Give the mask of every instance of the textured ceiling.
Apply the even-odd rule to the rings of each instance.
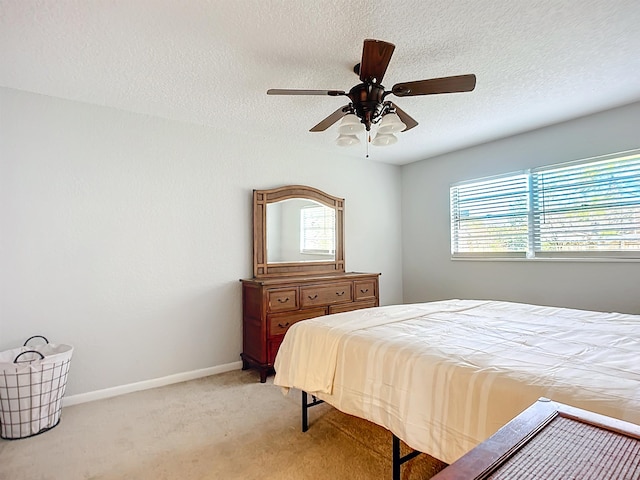
[[[364,158],[365,146],[336,147],[337,125],[321,133],[309,133],[310,128],[345,103],[345,97],[295,96],[266,96],[267,88],[337,89],[348,90],[360,81],[351,69],[360,61],[363,39],[374,37],[397,45],[383,83],[389,89],[395,83],[436,77],[473,73],[478,77],[474,92],[416,97],[388,97],[420,123],[418,127],[398,135],[399,143],[388,147],[370,147],[370,160],[403,164],[640,100],[640,2],[636,0],[389,0],[385,2],[366,0],[217,1],[143,0],[0,0],[0,82],[2,86],[214,127],[219,130],[302,144],[334,154]]]

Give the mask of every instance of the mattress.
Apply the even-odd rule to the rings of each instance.
[[[496,301],[448,300],[436,302],[378,307],[325,316],[296,323],[287,332],[276,359],[274,384],[286,389],[295,388],[315,395],[342,411],[371,421],[388,429],[411,447],[450,463],[486,439],[540,397],[547,397],[559,402],[635,423],[640,425],[640,315],[597,312]]]

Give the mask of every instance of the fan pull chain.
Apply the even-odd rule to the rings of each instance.
[[[369,144],[371,140],[370,133],[371,132],[367,132],[366,135],[367,139],[366,137],[366,158],[369,158]]]

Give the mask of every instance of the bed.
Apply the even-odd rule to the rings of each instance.
[[[276,357],[274,384],[286,389],[300,389],[346,413],[366,419],[386,428],[416,451],[425,452],[447,463],[451,463],[496,432],[499,428],[541,397],[634,423],[640,424],[640,315],[606,313],[496,301],[464,300],[447,300],[427,303],[379,307],[319,317],[294,324],[287,333]]]

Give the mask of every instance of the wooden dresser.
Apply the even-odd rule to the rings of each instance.
[[[242,279],[243,327],[243,351],[241,355],[244,369],[255,368],[260,372],[260,381],[264,384],[268,373],[272,371],[275,358],[279,347],[289,327],[296,322],[324,315],[378,306],[379,302],[379,273],[340,272],[331,274],[265,278]]]

